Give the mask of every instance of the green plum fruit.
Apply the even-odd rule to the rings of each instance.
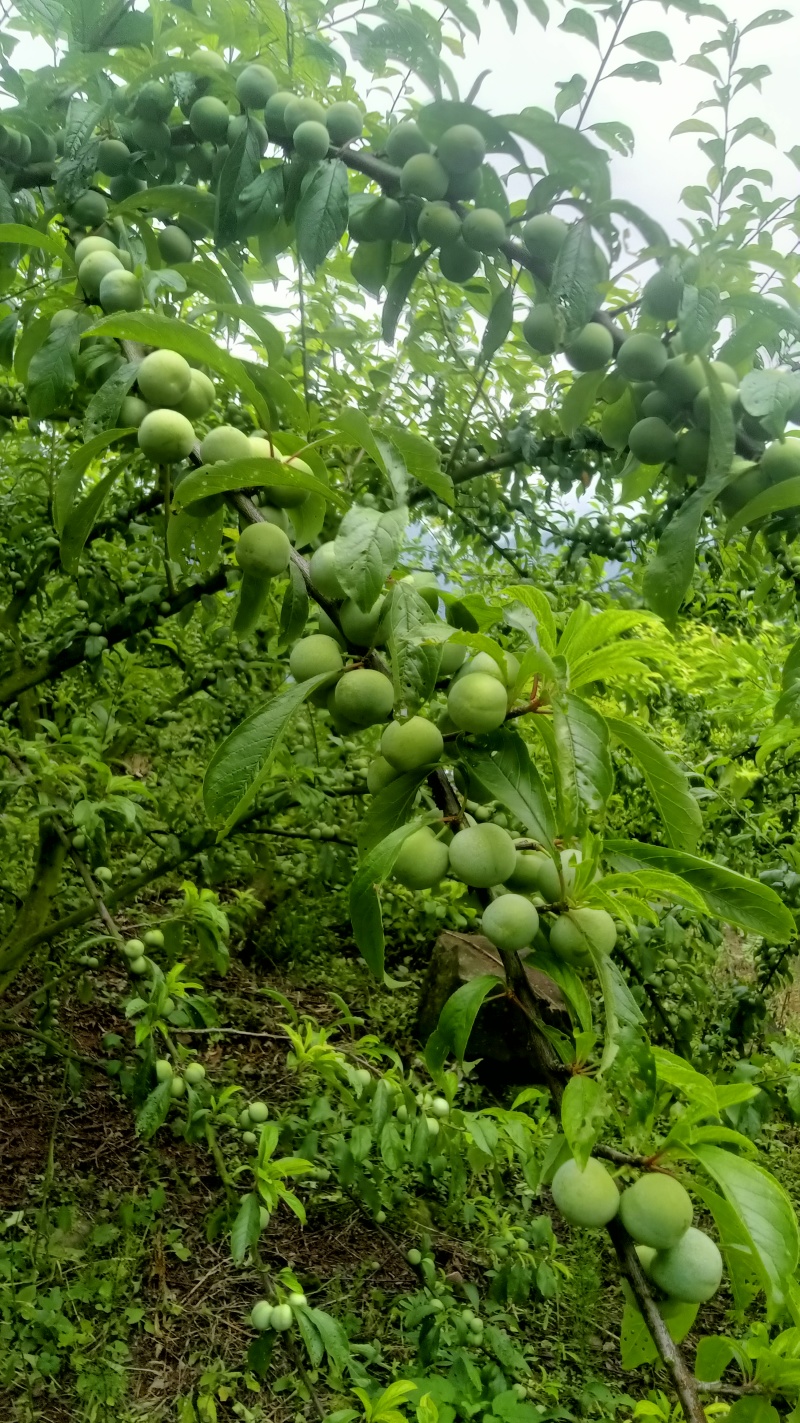
[[[679,435],[675,446],[674,461],[678,468],[685,473],[700,478],[704,476],[708,467],[710,448],[710,437],[707,432],[697,429],[689,429]]]
[[[191,262],[194,254],[194,245],[192,240],[182,228],[176,225],[168,225],[158,233],[157,242],[160,255],[165,262],[171,264]]]
[[[370,794],[377,794],[387,785],[397,778],[400,773],[382,756],[378,755],[370,763],[367,769],[366,777],[367,787]]]
[[[108,213],[108,203],[106,198],[100,193],[92,189],[87,189],[76,198],[70,209],[70,214],[76,223],[86,227],[96,227],[104,223]]]
[[[571,1224],[588,1228],[597,1228],[605,1225],[616,1216],[619,1209],[620,1195],[616,1182],[600,1161],[590,1156],[582,1172],[574,1158],[567,1161],[555,1172],[551,1186],[551,1192],[555,1205],[563,1217]]]
[[[486,145],[482,133],[472,125],[463,123],[454,125],[442,134],[437,147],[437,157],[449,175],[462,175],[480,167],[486,155]]]
[[[132,272],[111,269],[101,280],[99,290],[99,302],[105,313],[139,310],[144,304],[144,293],[139,279]]]
[[[515,868],[507,883],[511,889],[539,893],[547,904],[560,902],[564,895],[558,870],[550,855],[543,851],[517,850]]]
[[[348,101],[339,101],[327,108],[325,116],[325,123],[329,133],[331,144],[337,147],[344,146],[361,136],[363,129],[363,117],[356,105]]]
[[[214,428],[205,436],[201,444],[201,456],[204,465],[247,459],[253,457],[253,452],[247,435],[236,427],[229,425],[223,425]]]
[[[150,410],[149,406],[137,396],[129,395],[123,399],[118,416],[119,425],[123,428],[132,427],[138,428]]]
[[[97,164],[99,171],[105,174],[110,178],[117,177],[126,172],[130,164],[131,158],[130,148],[120,139],[106,138],[100,141],[98,149]]]
[[[450,203],[441,200],[424,204],[417,218],[417,231],[420,238],[435,247],[455,241],[461,234],[461,219]]]
[[[514,871],[516,860],[516,852],[513,841],[505,830],[491,823],[486,823],[465,828],[455,834],[449,848],[450,865],[453,873],[467,884],[476,888],[486,888],[504,883]]]
[[[230,113],[225,103],[220,99],[210,95],[206,95],[196,100],[192,105],[189,115],[189,123],[194,136],[201,142],[210,142],[216,144],[224,144],[226,140]]]
[[[441,245],[438,252],[439,267],[442,275],[446,280],[459,284],[463,284],[476,274],[480,266],[480,255],[459,237]]]
[[[666,365],[668,357],[667,348],[656,335],[644,332],[634,332],[623,343],[617,353],[617,368],[627,379],[635,381],[645,381],[656,380]]]
[[[451,686],[448,696],[447,709],[452,722],[460,730],[477,734],[486,733],[499,727],[504,722],[508,708],[507,692],[502,683],[486,673],[474,673],[460,676]]]
[[[338,681],[335,692],[335,704],[339,714],[357,726],[370,726],[387,720],[392,710],[394,695],[392,683],[389,678],[377,670],[360,668],[346,673]]]
[[[538,929],[539,917],[536,909],[527,898],[515,893],[501,894],[487,906],[482,915],[481,926],[483,934],[499,949],[510,951],[520,950],[531,943]]]
[[[449,865],[448,847],[435,835],[429,826],[424,826],[410,835],[402,844],[392,870],[393,877],[407,888],[417,890],[435,887],[446,873]]]
[[[386,143],[386,154],[390,163],[398,167],[402,168],[409,159],[419,154],[426,154],[430,152],[430,146],[416,123],[410,119],[400,123],[389,132]]]
[[[691,1198],[681,1183],[669,1175],[653,1172],[642,1176],[622,1194],[620,1205],[620,1217],[625,1228],[635,1241],[658,1250],[665,1250],[677,1245],[692,1223],[694,1213]]]
[[[474,208],[462,219],[461,238],[471,248],[485,254],[492,254],[498,250],[507,237],[506,227],[502,217],[491,208]]]
[[[642,308],[645,313],[660,321],[669,321],[677,318],[684,285],[683,277],[676,273],[663,269],[650,278],[645,285],[642,296]]]
[[[671,459],[675,453],[676,443],[676,435],[665,422],[657,417],[649,416],[637,422],[631,429],[628,442],[631,453],[645,465],[660,465]]]
[[[335,675],[342,671],[344,666],[341,648],[335,640],[324,634],[316,633],[299,639],[294,645],[290,654],[289,663],[290,672],[297,682],[302,682],[325,673]]]
[[[534,215],[524,224],[522,231],[522,240],[531,255],[539,258],[548,263],[554,262],[560,251],[569,230],[568,224],[561,219],[549,213]]]
[[[124,269],[118,257],[113,252],[105,251],[95,251],[83,259],[78,270],[78,279],[82,288],[88,297],[95,300],[99,299],[100,287],[104,278],[112,272],[124,273]]]
[[[380,746],[381,755],[400,773],[408,772],[424,766],[433,764],[439,760],[443,751],[443,741],[441,733],[434,723],[420,716],[413,716],[403,721],[393,720],[383,733]]]
[[[558,351],[561,344],[559,325],[555,309],[548,303],[540,303],[530,308],[522,323],[523,336],[528,345],[537,353],[543,355],[550,355]]]
[[[559,957],[572,964],[581,965],[589,961],[592,949],[604,955],[610,954],[616,941],[616,931],[613,920],[607,911],[587,908],[576,908],[559,915],[550,929],[550,946]]]
[[[236,81],[236,95],[243,109],[263,109],[270,98],[278,92],[278,81],[271,70],[260,64],[255,63],[246,66],[241,72]]]
[[[365,613],[353,599],[347,599],[342,605],[339,613],[342,631],[347,641],[359,647],[367,648],[374,645],[378,636],[384,602],[380,599]]]
[[[404,194],[421,198],[427,201],[443,199],[447,193],[448,183],[447,172],[437,158],[428,153],[418,153],[409,158],[403,165],[401,172],[401,187]]]
[[[292,138],[295,150],[298,156],[309,161],[318,161],[326,157],[330,144],[330,134],[324,123],[313,119],[308,119],[300,123],[293,131]]]
[[[189,390],[180,402],[177,408],[190,420],[200,419],[210,411],[216,399],[216,391],[213,381],[203,372],[193,368],[191,372]]]
[[[335,548],[334,540],[321,544],[312,555],[310,561],[310,574],[313,585],[323,596],[331,601],[339,601],[345,597],[345,592],[336,573]]]
[[[194,446],[195,432],[190,422],[176,410],[164,408],[150,410],[138,427],[138,444],[143,453],[155,463],[162,464],[172,463],[187,458]]]
[[[604,325],[593,321],[586,324],[570,341],[565,347],[565,354],[572,367],[581,372],[586,372],[600,369],[610,361],[614,352],[614,344],[612,334]]]
[[[153,352],[144,358],[137,373],[137,381],[141,397],[154,407],[177,407],[188,394],[191,383],[191,368],[185,358],[178,353],[165,348]]]
[[[668,1249],[657,1251],[649,1266],[650,1276],[659,1288],[671,1298],[688,1303],[702,1303],[710,1299],[717,1291],[722,1280],[723,1266],[721,1254],[715,1242],[703,1232],[690,1226],[677,1244]]]

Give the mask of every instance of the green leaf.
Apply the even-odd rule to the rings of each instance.
[[[720,316],[720,291],[715,285],[699,288],[684,282],[682,293],[678,322],[685,353],[692,354],[703,351],[712,339]]]
[[[73,574],[77,572],[82,551],[109,491],[120,475],[122,469],[117,465],[93,486],[80,503],[71,508],[65,520],[60,539],[60,556],[62,565],[67,572]],[[128,430],[123,433],[132,433]]]
[[[166,1120],[168,1115],[172,1099],[172,1088],[171,1079],[158,1084],[154,1090],[149,1094],[136,1116],[136,1130],[138,1135],[146,1140],[150,1139]]]
[[[426,778],[427,769],[423,767],[395,778],[373,797],[358,830],[359,845],[364,852],[371,850],[407,820],[411,812],[420,787]]]
[[[743,35],[757,28],[783,23],[793,18],[792,13],[788,11],[779,9],[774,9],[763,12],[743,27],[740,33]]]
[[[380,982],[384,976],[384,940],[380,902],[376,888],[390,875],[397,857],[406,839],[418,829],[439,818],[435,813],[419,817],[395,830],[368,852],[358,869],[350,888],[350,914],[355,941],[369,969]]]
[[[82,432],[84,441],[91,442],[95,436],[115,426],[123,400],[135,381],[140,363],[137,361],[127,362],[113,373],[92,396],[86,408]]]
[[[44,419],[54,414],[67,404],[75,382],[75,370],[74,363],[78,355],[80,335],[78,322],[52,328],[45,341],[33,355],[28,366],[26,392],[30,414],[34,420]]]
[[[113,205],[111,210],[113,215],[127,216],[137,212],[166,210],[173,214],[195,218],[210,230],[214,224],[215,202],[213,195],[190,185],[175,184],[159,186],[155,185],[133,194]]]
[[[769,433],[775,437],[780,437],[783,433],[788,413],[800,398],[800,375],[793,371],[770,369],[747,371],[741,383],[740,398],[743,409],[764,424]]]
[[[297,712],[312,692],[326,681],[326,673],[296,685],[290,686],[253,713],[232,732],[215,751],[206,771],[203,786],[204,805],[210,820],[217,823],[223,820],[222,835],[228,833],[245,809],[250,806],[269,772],[272,760],[287,729]]]
[[[261,393],[248,374],[244,363],[219,346],[211,337],[195,326],[155,312],[134,312],[107,316],[97,320],[84,334],[116,337],[158,347],[164,347],[177,351],[193,363],[209,367],[223,377],[232,391],[238,390],[255,408],[265,428],[270,428],[270,411]]]
[[[98,434],[74,450],[61,471],[56,482],[54,497],[54,522],[57,532],[61,534],[68,516],[72,508],[84,474],[95,458],[115,442],[132,431],[116,427]]]
[[[347,228],[349,196],[349,183],[346,165],[339,159],[325,161],[316,169],[302,195],[295,214],[295,227],[299,255],[304,264],[312,274],[340,240]]]
[[[322,1361],[324,1354],[323,1342],[307,1308],[297,1308],[294,1312],[294,1316],[311,1364],[313,1368],[317,1368]]]
[[[598,278],[597,251],[589,222],[583,220],[571,225],[554,264],[549,294],[551,302],[563,311],[566,330],[568,334],[578,331],[588,322],[597,306],[597,282]],[[580,380],[587,381],[587,376],[595,376],[597,372],[588,372]]]
[[[623,1369],[630,1370],[659,1359],[659,1352],[647,1325],[636,1304],[627,1281],[622,1281],[626,1300],[620,1335],[620,1361]],[[668,1299],[659,1303],[659,1310],[671,1337],[678,1344],[689,1333],[699,1309],[698,1305]]]
[[[716,372],[706,362],[706,369],[710,392],[710,448],[708,469],[704,482],[683,504],[673,517],[661,537],[656,555],[645,570],[643,589],[646,603],[671,625],[676,619],[694,572],[696,543],[703,517],[729,480],[735,444],[735,431],[733,414]]]
[[[340,1375],[354,1370],[354,1361],[347,1336],[339,1323],[330,1315],[319,1309],[309,1309],[308,1314],[318,1331],[331,1364],[335,1371]]]
[[[606,718],[609,730],[630,752],[638,762],[665,826],[670,845],[679,850],[694,851],[702,826],[702,817],[697,800],[692,793],[687,775],[673,758],[664,751],[636,724],[616,718]]]
[[[373,433],[369,422],[362,411],[352,407],[345,409],[338,414],[333,422],[334,428],[340,432],[346,441],[365,451],[385,476],[388,473],[384,456]]]
[[[259,235],[269,232],[277,223],[283,212],[285,197],[285,169],[282,163],[263,170],[238,196],[237,228],[240,236]]]
[[[254,1193],[249,1193],[242,1198],[241,1205],[231,1230],[231,1251],[234,1262],[241,1263],[249,1250],[257,1243],[260,1233],[260,1198]]]
[[[661,83],[660,72],[656,64],[648,61],[641,62],[625,64],[612,71],[608,77],[626,77],[638,82]]]
[[[261,148],[258,123],[253,116],[248,115],[244,126],[227,153],[217,183],[214,223],[214,243],[219,248],[224,248],[234,241],[237,235],[237,206],[239,195],[246,190],[260,172],[261,158]]]
[[[702,1382],[715,1382],[721,1378],[725,1370],[736,1356],[736,1350],[731,1341],[723,1337],[717,1335],[702,1337],[698,1343],[695,1361],[695,1375]]]
[[[425,1048],[425,1061],[434,1079],[439,1081],[447,1057],[452,1054],[459,1063],[463,1062],[469,1040],[478,1012],[489,994],[497,990],[504,990],[503,980],[495,974],[482,974],[460,986],[447,1000],[441,1011],[437,1027],[429,1038]]]
[[[653,867],[665,869],[687,880],[702,896],[710,914],[754,934],[761,935],[771,941],[786,942],[796,936],[795,919],[771,887],[713,862],[675,850],[624,840],[608,840],[604,849],[615,867],[624,870]]]
[[[588,40],[599,50],[599,40],[596,22],[591,14],[586,10],[578,7],[574,7],[568,11],[559,28],[566,32],[576,34]]]
[[[415,432],[404,428],[391,427],[383,429],[382,433],[403,460],[408,474],[433,493],[437,499],[452,508],[455,501],[453,480],[440,469],[441,456],[435,445]]]
[[[303,633],[308,619],[309,597],[305,582],[297,566],[292,563],[289,570],[289,576],[281,608],[279,636],[279,644],[282,649],[292,646]]]
[[[486,751],[469,749],[462,752],[462,761],[490,798],[499,800],[522,825],[527,833],[552,852],[556,829],[555,817],[545,786],[537,769],[531,760],[528,748],[517,732],[503,729],[493,735]]]
[[[312,494],[318,495],[342,508],[344,504],[343,498],[325,484],[316,476],[280,459],[253,457],[205,466],[192,470],[178,485],[172,498],[177,509],[211,495],[244,488],[283,485],[305,490]]]
[[[797,1219],[788,1194],[773,1176],[758,1164],[713,1145],[703,1145],[692,1148],[694,1156],[719,1186],[725,1198],[734,1208],[747,1234],[770,1306],[775,1310],[783,1304],[797,1267],[800,1248]]]
[[[725,529],[725,541],[727,542],[743,528],[771,514],[794,508],[800,506],[800,477],[796,476],[769,487],[762,491],[752,499],[735,515],[728,522]]]
[[[335,560],[337,576],[346,592],[365,613],[373,606],[382,590],[386,579],[396,563],[405,530],[408,513],[407,508],[396,508],[383,512],[371,507],[354,505],[345,514],[335,538]]]
[[[395,708],[403,707],[414,713],[432,696],[438,676],[441,659],[441,645],[422,642],[426,627],[438,623],[437,616],[411,583],[399,582],[392,589],[382,623],[391,659],[392,676],[395,692]]]
[[[613,771],[610,758],[608,728],[601,714],[578,696],[569,693],[554,696],[552,703],[552,726],[556,750],[556,773],[562,822],[561,829],[566,836],[575,833],[585,824],[586,814],[601,816],[613,789]]]
[[[596,134],[606,144],[616,152],[625,157],[632,156],[635,146],[635,136],[633,130],[621,121],[611,121],[601,122],[590,125],[588,131]]]
[[[603,369],[586,373],[574,379],[568,389],[558,412],[558,420],[565,435],[571,436],[584,421],[594,405],[598,391],[606,374]]]
[[[547,111],[536,107],[527,107],[518,115],[501,116],[501,120],[510,130],[534,145],[542,153],[549,173],[558,178],[560,186],[569,187],[574,185],[582,189],[598,203],[604,203],[611,199],[608,156],[581,133],[568,125],[557,123]]]
[[[594,1147],[602,1134],[608,1112],[606,1093],[598,1081],[583,1074],[576,1074],[570,1078],[562,1098],[561,1107],[561,1125],[571,1151],[581,1170],[585,1169],[586,1163]]]
[[[62,240],[24,224],[6,222],[0,224],[0,245],[16,245],[36,247],[58,259],[71,261],[70,251]]]
[[[633,50],[647,59],[661,62],[674,59],[674,55],[670,41],[666,34],[658,31],[640,32],[625,38],[621,42],[624,46]]]
[[[394,341],[397,324],[417,276],[426,264],[429,255],[426,251],[410,255],[397,270],[388,287],[381,318],[383,340],[390,346]]]
[[[513,292],[511,287],[503,287],[495,299],[491,308],[481,343],[480,356],[482,361],[488,364],[495,353],[506,341],[513,322]]]
[[[557,627],[552,606],[549,600],[542,591],[532,586],[515,584],[506,588],[505,596],[523,604],[534,616],[534,625],[529,634],[535,646],[552,655],[555,651],[557,640]]]

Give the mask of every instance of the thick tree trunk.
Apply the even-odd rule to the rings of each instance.
[[[25,965],[32,950],[31,937],[43,928],[48,916],[51,902],[59,886],[66,850],[54,827],[41,820],[38,849],[29,889],[12,927],[0,945],[0,996]]]

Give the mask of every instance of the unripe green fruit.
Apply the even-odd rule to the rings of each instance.
[[[267,1120],[269,1115],[269,1109],[267,1104],[262,1101],[255,1101],[249,1105],[248,1110],[249,1116],[252,1123],[261,1124]]]
[[[787,479],[800,476],[800,439],[789,439],[775,441],[766,447],[760,461],[760,467],[762,474],[766,475],[771,485],[777,484]]]
[[[572,367],[582,373],[599,369],[610,361],[614,352],[614,345],[611,333],[606,327],[596,322],[588,322],[565,348],[565,354]]]
[[[522,230],[522,239],[530,254],[550,263],[554,262],[560,251],[569,229],[567,223],[552,214],[540,214],[528,219]]]
[[[175,225],[171,225],[166,227],[158,233],[157,243],[160,254],[164,261],[170,263],[190,263],[194,254],[194,245],[191,239],[183,229]]]
[[[516,852],[513,842],[507,832],[500,827],[489,823],[469,827],[456,833],[449,847],[449,857],[451,869],[456,876],[472,887],[485,888],[504,883],[513,872],[516,861]]]
[[[243,109],[264,108],[270,98],[278,92],[278,82],[272,71],[260,64],[247,65],[236,80],[236,95]]]
[[[287,1304],[282,1304],[277,1306],[273,1307],[270,1324],[272,1329],[278,1332],[285,1332],[291,1328],[293,1321],[293,1316],[291,1307]]]
[[[407,1251],[406,1257],[409,1264],[413,1267],[418,1267],[422,1261],[422,1254],[418,1249],[412,1248]]]
[[[286,110],[287,106],[294,96],[290,91],[279,91],[270,97],[265,107],[264,118],[271,142],[289,138],[291,133],[286,121]]]
[[[143,453],[155,463],[172,463],[188,457],[195,443],[195,435],[193,427],[187,419],[176,410],[168,409],[156,409],[150,411],[144,418],[138,428],[138,444]]]
[[[129,969],[132,974],[136,976],[140,976],[144,974],[148,971],[148,964],[146,958],[142,957],[130,961],[129,965]]]
[[[703,476],[709,466],[710,439],[705,430],[685,430],[682,435],[678,435],[678,442],[675,446],[675,463],[684,474],[692,474],[699,478]]]
[[[186,1090],[186,1086],[182,1077],[178,1076],[173,1076],[171,1083],[171,1095],[173,1099],[181,1099],[185,1094]]]
[[[173,1076],[173,1068],[171,1062],[167,1059],[160,1059],[155,1061],[155,1073],[156,1077],[159,1082],[171,1081]]]
[[[165,121],[171,113],[174,106],[174,97],[171,89],[165,84],[155,80],[146,82],[139,90],[134,99],[133,111],[136,116],[143,119]]]
[[[445,1120],[450,1114],[450,1105],[444,1097],[438,1096],[433,1098],[431,1105],[431,1110],[434,1116]]]
[[[204,438],[200,446],[202,460],[205,465],[212,465],[219,462],[227,462],[252,458],[253,452],[246,434],[234,426],[224,425],[213,429]]]
[[[148,947],[155,948],[163,948],[165,943],[163,931],[156,929],[146,931],[144,938],[144,942]]]
[[[192,105],[189,116],[190,127],[198,140],[221,144],[225,144],[230,113],[225,103],[220,99],[209,95],[197,99]]]
[[[293,132],[293,142],[296,153],[302,158],[311,161],[317,161],[322,159],[327,155],[330,144],[330,136],[325,123],[311,119],[301,122]]]
[[[240,1112],[238,1120],[239,1127],[244,1131],[249,1129],[252,1125],[250,1117],[249,1110],[245,1108]]]
[[[109,313],[120,311],[132,311],[140,309],[144,303],[144,294],[140,281],[133,273],[122,270],[111,269],[101,280],[99,290],[99,300],[104,312]]]
[[[645,313],[661,321],[674,320],[678,314],[684,284],[682,276],[662,269],[649,279],[643,290],[642,307]]]
[[[137,396],[126,396],[122,402],[118,417],[119,426],[123,428],[132,427],[138,428],[150,410],[149,406]]]
[[[247,525],[241,534],[235,552],[236,561],[246,577],[262,580],[284,573],[288,565],[291,553],[291,546],[287,537],[279,528],[264,522]]]
[[[143,956],[145,947],[144,943],[140,939],[136,938],[126,942],[123,949],[124,954],[129,958],[134,960]]]
[[[332,540],[321,545],[312,555],[309,566],[311,579],[314,586],[323,596],[331,601],[338,601],[344,598],[345,594],[336,572],[335,557],[335,545]]]
[[[77,244],[74,253],[75,264],[78,269],[86,258],[94,252],[102,251],[109,252],[119,260],[119,253],[117,247],[108,239],[97,235],[82,238]]]
[[[439,160],[429,153],[418,153],[408,159],[402,167],[400,182],[403,193],[409,196],[415,196],[431,201],[444,198],[448,187],[448,175]]]
[[[603,954],[610,954],[616,941],[616,930],[612,918],[606,911],[586,908],[569,910],[557,918],[550,930],[550,946],[557,955],[569,963],[580,965],[589,961],[591,950]]]
[[[129,173],[125,173],[111,179],[109,183],[109,192],[112,199],[115,203],[122,202],[128,197],[138,193],[144,191],[147,185],[145,181]]]
[[[200,1063],[194,1062],[188,1065],[185,1071],[184,1076],[187,1083],[192,1086],[197,1086],[205,1079],[206,1073],[204,1066]]]
[[[695,356],[678,356],[668,360],[661,375],[658,379],[658,388],[662,391],[679,406],[690,404],[706,383],[706,375],[701,361]]]
[[[325,110],[319,102],[311,97],[294,95],[286,107],[285,118],[289,131],[292,135],[300,125],[306,122],[315,122],[325,126]]]
[[[398,772],[403,773],[437,762],[443,753],[443,739],[437,725],[420,716],[414,716],[405,721],[393,721],[384,731],[380,745],[381,754]]]
[[[538,929],[539,917],[535,908],[527,898],[512,893],[502,895],[492,901],[483,912],[481,924],[483,934],[501,950],[520,950],[531,943]]]
[[[636,1242],[661,1251],[676,1246],[692,1223],[693,1207],[689,1194],[681,1184],[672,1177],[658,1173],[650,1173],[642,1176],[621,1195],[620,1216],[624,1227]]]
[[[78,223],[87,227],[95,227],[105,222],[108,212],[108,204],[106,199],[102,194],[89,189],[80,195],[71,206],[70,215]]]
[[[462,284],[469,280],[480,268],[480,256],[459,237],[454,241],[450,241],[441,245],[438,254],[439,265],[442,276],[447,280],[455,283]]]
[[[280,508],[295,508],[300,506],[307,497],[307,490],[292,484],[278,484],[269,486],[264,489],[264,497],[274,506]],[[272,452],[272,457],[279,459],[287,468],[289,472],[295,471],[301,474],[310,475],[314,472],[303,460],[293,455],[283,455],[275,448]],[[258,442],[255,438],[252,442],[251,452]],[[270,448],[267,441],[262,440],[261,444]]]
[[[660,1289],[672,1298],[689,1303],[702,1303],[711,1298],[718,1289],[722,1278],[723,1264],[720,1252],[714,1241],[703,1232],[690,1226],[679,1242],[669,1249],[657,1252],[649,1267],[650,1276]]]
[[[372,646],[377,640],[383,606],[382,600],[378,600],[367,613],[363,611],[354,600],[348,599],[341,607],[339,616],[343,633],[347,640],[357,646],[366,648]]]
[[[481,166],[486,154],[486,145],[482,134],[474,126],[467,124],[457,124],[445,131],[438,143],[436,156],[449,175],[463,175]]]
[[[191,368],[186,360],[179,353],[166,349],[159,349],[145,357],[137,373],[137,382],[140,394],[153,407],[176,407],[188,394],[191,383]]]
[[[771,486],[769,481],[760,466],[745,472],[723,489],[719,497],[719,505],[726,517],[730,518],[741,510],[755,497]]]
[[[387,720],[393,705],[394,695],[391,680],[382,673],[372,669],[358,669],[344,674],[337,684],[335,692],[335,705],[339,714],[358,726],[368,726]]]
[[[470,660],[466,668],[459,674],[458,681],[464,677],[479,674],[485,674],[494,678],[505,686],[512,686],[518,677],[520,665],[517,658],[510,652],[505,652],[506,666],[506,672],[505,676],[498,662],[486,652],[478,652]]]
[[[467,655],[467,647],[448,640],[443,646],[440,665],[440,676],[451,676],[463,665]]]
[[[706,385],[694,399],[692,407],[694,418],[699,428],[706,431],[710,430],[711,418],[710,405],[711,395],[710,388]],[[723,384],[722,391],[732,412],[736,413],[739,403],[739,393],[738,386]]]
[[[507,883],[514,890],[539,891],[546,903],[556,903],[564,896],[557,867],[547,852],[524,850],[516,852],[515,868]]]
[[[479,252],[490,254],[498,250],[507,237],[505,222],[500,215],[491,208],[475,208],[466,215],[462,223],[461,238],[469,246]]]
[[[137,148],[147,153],[161,154],[170,149],[172,139],[170,127],[163,122],[141,118],[136,118],[131,126],[131,136]]]
[[[418,890],[435,887],[447,872],[449,861],[448,848],[441,840],[437,839],[430,827],[425,826],[414,832],[403,842],[393,867],[393,877],[409,889]]]
[[[253,1147],[257,1145],[258,1139],[255,1133],[251,1131],[245,1131],[242,1136],[242,1140],[243,1144],[249,1147]]]
[[[651,416],[637,422],[631,429],[628,442],[631,453],[645,465],[660,465],[673,457],[676,445],[676,435],[663,420]]]
[[[556,312],[549,303],[540,303],[530,309],[522,323],[522,331],[524,338],[533,350],[540,354],[549,355],[556,352],[560,345],[560,336]]]
[[[273,1312],[273,1308],[269,1301],[265,1300],[260,1300],[253,1307],[250,1314],[250,1322],[253,1328],[258,1331],[264,1331],[270,1328]]]
[[[310,634],[296,642],[291,652],[289,662],[290,672],[298,683],[325,673],[336,675],[343,669],[343,661],[341,649],[338,643],[326,634]]]
[[[619,1208],[620,1196],[616,1183],[603,1165],[593,1157],[589,1157],[585,1169],[581,1171],[576,1161],[571,1159],[563,1164],[555,1174],[551,1187],[553,1199],[562,1216],[571,1224],[591,1228],[603,1226],[616,1216]]]
[[[287,1302],[292,1309],[303,1308],[307,1306],[307,1299],[304,1293],[298,1292],[292,1292],[288,1297]]]
[[[350,225],[351,236],[369,242],[395,240],[402,235],[405,225],[405,213],[402,205],[393,198],[378,197],[359,211],[358,219],[354,218]]]
[[[338,147],[342,146],[359,137],[363,130],[363,120],[360,110],[352,103],[348,101],[339,101],[330,106],[325,115],[325,123],[328,129],[331,144]]]
[[[410,119],[399,124],[389,132],[386,143],[386,153],[389,163],[402,168],[407,161],[412,157],[419,154],[429,154],[430,146],[416,123]]]
[[[397,778],[399,773],[384,757],[379,755],[371,761],[367,769],[366,777],[367,787],[370,794],[377,794],[387,785]]]
[[[124,273],[124,269],[119,259],[113,252],[105,251],[96,251],[87,256],[82,262],[78,270],[78,279],[87,296],[94,299],[98,299],[101,284],[104,278],[112,272]]]
[[[356,248],[351,261],[351,273],[353,278],[359,285],[376,297],[380,294],[387,281],[391,252],[390,244],[383,242],[360,242]]]
[[[643,416],[653,416],[661,419],[668,423],[672,421],[679,409],[666,393],[655,389],[649,391],[639,403],[639,413]]]
[[[657,1252],[654,1248],[642,1245],[636,1245],[635,1249],[644,1273],[649,1276],[652,1262]]]
[[[724,362],[716,360],[712,360],[710,364],[724,386],[726,384],[738,387],[740,383],[740,379],[734,367]]]
[[[435,247],[454,241],[461,235],[461,219],[453,207],[443,200],[425,204],[418,215],[417,224],[417,231],[420,239],[428,242]]]
[[[480,734],[496,729],[504,722],[508,707],[508,699],[505,687],[493,677],[485,673],[465,674],[452,684],[448,695],[447,708],[451,720],[459,730]]]
[[[657,336],[649,333],[634,333],[626,339],[617,353],[617,368],[628,379],[636,381],[656,380],[663,371],[668,359],[667,349]]]
[[[177,407],[182,414],[192,421],[202,418],[212,407],[216,398],[216,390],[213,382],[205,373],[195,369],[191,369],[189,390]]]
[[[98,150],[97,166],[100,171],[110,177],[119,176],[126,172],[131,160],[131,154],[127,145],[119,139],[107,138],[100,142]]]

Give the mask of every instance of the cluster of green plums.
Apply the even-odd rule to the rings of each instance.
[[[256,1302],[250,1313],[250,1323],[257,1332],[273,1331],[277,1333],[283,1333],[291,1329],[297,1311],[307,1307],[307,1300],[304,1294],[292,1291],[284,1301],[276,1303],[263,1299]]]
[[[157,928],[145,932],[142,938],[135,937],[125,941],[122,947],[122,952],[128,963],[129,971],[136,976],[140,976],[150,971],[147,951],[163,949],[165,942],[163,932]],[[94,872],[96,878],[100,876],[97,868]]]
[[[590,1156],[582,1170],[575,1158],[567,1160],[556,1171],[551,1187],[554,1202],[563,1217],[572,1224],[587,1228],[604,1226],[618,1215],[623,1225],[636,1244],[636,1250],[645,1273],[664,1294],[677,1301],[700,1304],[711,1298],[720,1286],[723,1270],[722,1257],[716,1244],[707,1234],[693,1226],[694,1211],[691,1198],[682,1184],[670,1175],[659,1172],[645,1173],[621,1193],[615,1179],[600,1160]]]

